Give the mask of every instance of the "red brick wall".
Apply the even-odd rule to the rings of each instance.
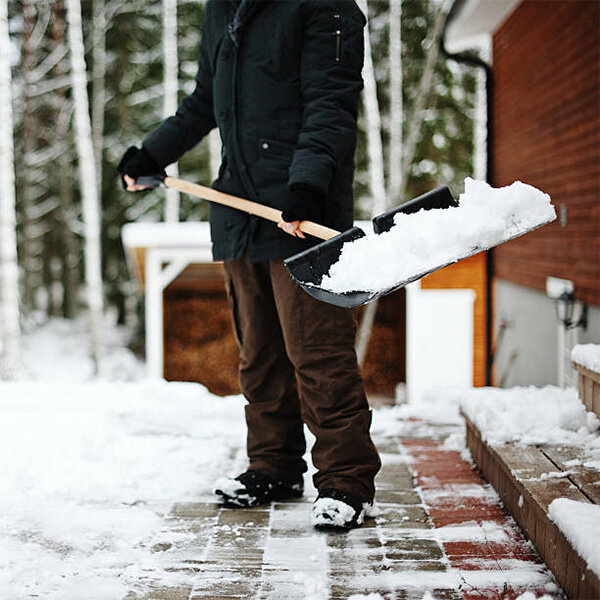
[[[527,0],[520,4],[493,37],[493,66],[495,86],[494,115],[495,185],[507,185],[518,178],[549,193],[556,207],[566,205],[568,222],[565,228],[556,222],[522,238],[501,246],[495,252],[495,272],[498,277],[520,284],[543,290],[547,275],[574,280],[577,298],[600,306],[600,5],[599,1]]]

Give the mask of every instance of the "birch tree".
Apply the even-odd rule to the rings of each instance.
[[[102,164],[104,141],[104,121],[106,97],[105,77],[106,71],[106,36],[108,27],[104,0],[93,0],[92,59],[92,88],[93,92],[92,103],[92,115],[91,119],[92,129],[92,140],[94,151],[96,167],[96,178],[99,196],[102,196]]]
[[[20,345],[18,273],[16,229],[13,128],[9,31],[8,26],[8,0],[0,0],[0,295],[2,350],[0,369],[0,376],[9,379],[15,377],[19,365]]]
[[[386,197],[383,150],[381,134],[381,117],[377,95],[377,85],[371,47],[370,31],[367,24],[364,34],[364,64],[363,71],[364,89],[362,97],[366,124],[369,183],[372,199],[371,210],[372,216],[384,212],[386,205]],[[359,0],[358,4],[365,15],[368,15],[368,7],[367,0]]]
[[[163,0],[163,65],[164,70],[163,77],[163,117],[167,118],[175,113],[178,105],[178,63],[177,40],[177,0]],[[165,221],[170,222],[179,222],[180,197],[179,192],[173,189],[166,189]],[[169,169],[169,174],[175,177],[179,176],[177,165],[172,165]]]
[[[89,111],[89,103],[86,84],[86,68],[85,63],[80,0],[67,0],[66,4],[71,65],[71,72],[74,104],[75,132],[82,199],[82,205],[85,234],[85,274],[90,324],[91,352],[97,374],[101,353],[101,333],[103,304],[101,266],[100,214],[95,161]]]
[[[383,149],[381,134],[381,117],[377,95],[377,85],[371,47],[370,31],[368,24],[365,30],[364,48],[365,54],[363,71],[364,89],[362,98],[366,123],[369,186],[372,198],[371,209],[371,218],[385,211],[387,205],[386,196]],[[377,300],[368,305],[364,310],[357,335],[356,346],[357,357],[359,364],[363,364],[365,359],[369,341],[377,310]],[[358,4],[365,15],[368,15],[368,7],[367,0],[359,0]]]
[[[67,318],[75,317],[78,309],[77,294],[79,286],[79,245],[71,226],[75,219],[75,210],[73,199],[72,157],[70,148],[65,144],[57,159],[57,164],[60,171],[58,186],[59,204],[57,218],[62,248],[62,257],[63,315]],[[73,107],[65,86],[56,89],[55,128],[57,140],[65,140],[69,139],[70,124]],[[55,0],[53,4],[52,22],[51,27],[53,51],[66,46],[65,39],[66,31],[63,7],[63,0]],[[53,69],[53,76],[59,81],[63,80],[68,73],[67,60],[60,60]]]
[[[401,183],[398,193],[390,199],[393,205],[400,204],[406,201],[403,197],[406,189],[407,180],[415,155],[419,140],[428,98],[432,87],[436,65],[439,57],[439,44],[443,30],[446,15],[449,5],[446,1],[438,10],[435,20],[431,43],[427,55],[425,66],[420,80],[416,98],[412,110],[407,132],[407,137],[403,149],[403,158],[401,168]]]
[[[389,197],[396,198],[400,193],[402,188],[403,140],[403,75],[402,50],[402,0],[390,0],[389,17],[389,61],[390,77],[389,92],[390,98],[389,121],[389,161],[388,165],[389,179]]]

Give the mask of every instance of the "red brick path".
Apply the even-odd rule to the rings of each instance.
[[[525,591],[534,592],[537,597],[549,592],[556,596],[557,591],[510,585],[511,570],[518,569],[523,563],[544,565],[533,547],[525,538],[513,519],[505,512],[495,492],[481,477],[476,469],[461,457],[459,452],[446,449],[440,442],[424,439],[410,439],[401,441],[410,459],[411,469],[415,475],[424,503],[435,528],[465,524],[482,527],[480,538],[485,537],[485,528],[492,528],[503,540],[446,541],[446,536],[441,536],[443,547],[451,566],[462,571],[506,571],[507,584],[501,590],[496,586],[492,589],[462,589],[464,599],[505,599],[512,600]]]

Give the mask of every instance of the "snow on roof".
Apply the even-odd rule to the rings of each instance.
[[[520,0],[496,0],[491,2],[487,0],[465,0],[449,23],[446,34],[446,45],[450,52],[458,52],[479,45],[482,39],[495,32]]]
[[[575,346],[572,351],[571,356],[572,361],[596,373],[600,373],[600,345],[596,344],[581,344]]]
[[[183,222],[175,223],[153,222],[139,222],[125,224],[122,229],[122,238],[125,248],[166,247],[198,247],[211,246],[210,228],[209,222]],[[367,234],[372,232],[372,223],[368,221],[357,221],[355,225],[364,229]]]
[[[122,237],[123,243],[126,248],[161,247],[203,247],[211,245],[209,222],[185,222],[175,223],[153,222],[137,222],[124,225],[122,229]]]

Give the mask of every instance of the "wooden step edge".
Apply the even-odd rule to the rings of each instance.
[[[577,363],[573,362],[573,368],[578,372],[578,394],[580,399],[588,411],[594,412],[600,419],[600,374],[597,373]]]
[[[479,431],[463,412],[466,425],[466,435],[467,445],[473,459],[483,476],[494,488],[500,497],[505,507],[534,546],[569,598],[587,600],[600,598],[600,580],[596,574],[591,571],[563,533],[554,523],[536,500],[532,494],[505,463],[494,449],[483,440]]]
[[[600,374],[572,360],[572,365],[573,369],[577,371],[580,374],[591,379],[595,382],[600,384]]]

